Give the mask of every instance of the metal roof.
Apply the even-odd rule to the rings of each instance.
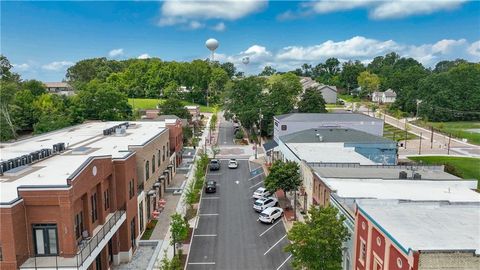
[[[383,122],[383,120],[358,113],[342,112],[338,112],[336,113],[292,113],[273,116],[278,120],[282,120],[282,122],[311,122],[330,121],[328,122],[336,121],[340,122],[357,121],[362,121],[369,122],[367,121]]]
[[[280,141],[281,140],[286,143],[328,143],[333,142],[356,143],[390,143],[394,144],[395,142],[389,139],[383,137],[377,136],[361,131],[345,128],[332,127],[330,128],[314,128],[300,131],[285,135],[280,137]]]

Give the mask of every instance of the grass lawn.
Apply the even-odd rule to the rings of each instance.
[[[398,142],[399,141],[405,140],[405,131],[397,128],[393,126],[386,123],[384,125],[384,133],[383,137],[393,140]],[[406,139],[409,140],[418,139],[418,136],[415,135],[411,133],[407,133]]]
[[[465,138],[471,143],[475,144],[480,145],[480,122],[476,121],[468,121],[446,122],[431,122],[425,123],[421,121],[417,121],[415,124],[422,126],[428,129],[432,126],[437,130],[445,134],[452,134],[452,136],[461,139]],[[477,129],[478,132],[471,131],[471,129]]]
[[[460,157],[434,156],[423,156],[421,157],[407,157],[410,159],[418,162],[421,161],[425,164],[441,164],[446,165],[446,171],[455,175],[462,178],[469,179],[475,179],[479,180],[478,187],[480,189],[480,158]]]
[[[129,98],[128,101],[131,106],[135,109],[156,109],[156,108],[159,103],[163,103],[166,99],[156,99],[136,98]],[[204,105],[200,105],[200,112],[205,113],[210,113],[214,112],[214,107],[208,107]],[[184,101],[183,104],[186,105],[199,105],[194,103]]]
[[[352,95],[346,94],[339,94],[337,97],[340,99],[345,100],[347,102],[359,102],[362,100],[358,97],[353,97]]]

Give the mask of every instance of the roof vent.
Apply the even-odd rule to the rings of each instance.
[[[400,171],[399,174],[399,179],[407,179],[407,172],[405,171]]]

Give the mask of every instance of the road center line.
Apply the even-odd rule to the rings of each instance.
[[[292,256],[291,253],[290,256],[286,257],[288,258],[275,270],[279,270]]]
[[[218,199],[221,197],[204,197],[202,198],[203,200],[208,199]]]
[[[200,235],[194,235],[194,237],[215,237],[218,235],[214,234],[209,235],[207,234],[203,235],[199,234]]]
[[[264,182],[263,180],[254,185],[249,188],[251,189],[259,185]]]
[[[215,265],[215,262],[190,262],[192,263],[187,263],[190,265]]]
[[[286,234],[279,240],[271,247],[264,253],[264,256],[270,251],[284,239],[287,235]]]
[[[259,176],[263,175],[265,173],[261,173],[248,179],[248,181],[250,181],[254,179]]]
[[[276,222],[274,223],[276,224],[271,225],[269,228],[259,235],[260,238],[262,236],[270,230],[279,223],[280,223],[281,219],[280,219]]]
[[[212,213],[208,214],[199,214],[199,216],[217,216],[220,214],[216,213]]]

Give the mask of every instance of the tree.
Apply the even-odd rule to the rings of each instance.
[[[321,92],[321,91],[316,88],[307,88],[303,94],[300,101],[298,103],[298,111],[302,113],[326,113],[327,111],[325,107],[325,101]]]
[[[46,93],[46,88],[43,82],[35,80],[27,80],[22,83],[22,88],[28,90],[35,96],[39,96],[45,93]]]
[[[276,72],[276,71],[273,67],[266,65],[268,66],[265,66],[263,70],[259,75],[260,76],[270,76],[275,74]]]
[[[362,90],[360,94],[361,97],[365,97],[373,92],[378,90],[380,85],[380,81],[379,77],[375,74],[373,74],[368,71],[362,71],[357,78],[358,84],[361,88]]]
[[[299,167],[297,163],[290,161],[285,162],[278,160],[273,163],[269,174],[264,181],[266,189],[273,193],[274,192],[280,189],[284,191],[284,192],[286,198],[286,192],[297,190],[298,186],[300,186],[302,182],[299,171]]]
[[[181,265],[181,261],[179,256],[178,255],[173,257],[170,261],[168,258],[166,249],[165,251],[164,249],[164,255],[161,261],[160,270],[180,270],[182,269]]]
[[[235,75],[236,71],[236,69],[233,63],[229,62],[226,62],[220,65],[220,67],[227,73],[229,78],[231,78]]]
[[[344,224],[345,217],[339,214],[337,209],[331,206],[325,207],[314,207],[309,210],[309,215],[305,222],[295,222],[292,228],[288,233],[288,238],[291,242],[285,248],[285,252],[291,252],[293,256],[292,266],[296,269],[323,270],[338,270],[342,269],[342,243],[348,240],[350,236],[348,231]]]
[[[352,61],[344,62],[342,65],[342,70],[340,74],[340,87],[345,88],[346,88],[348,92],[358,87],[357,79],[360,73],[365,70],[364,66],[361,62],[357,60],[358,61]]]
[[[163,102],[163,103],[159,104],[160,112],[161,114],[166,115],[174,115],[180,118],[189,120],[191,119],[191,115],[187,109],[184,106],[181,100],[174,98],[168,98],[168,99]]]
[[[183,242],[187,238],[188,234],[189,226],[188,222],[186,221],[184,217],[177,213],[176,213],[171,216],[170,228],[171,236],[171,243],[174,247],[174,254],[176,250],[176,244],[179,243]]]

